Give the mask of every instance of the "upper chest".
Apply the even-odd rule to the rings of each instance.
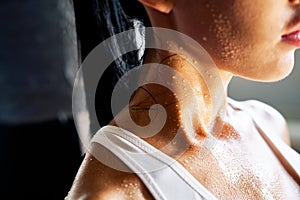
[[[181,161],[180,161],[183,165],[200,183],[214,194],[217,198],[224,199],[232,199],[232,197],[236,197],[238,199],[300,199],[300,188],[289,175],[276,158],[273,153],[263,149],[266,147],[261,147],[253,146],[250,150],[248,146],[243,148],[237,144],[225,144],[221,142],[203,157],[202,151],[191,153],[187,153]]]
[[[242,127],[239,131],[249,131],[246,133],[235,133],[232,135],[245,135],[237,139],[233,138],[217,140],[203,147],[192,149],[186,152],[180,160],[182,164],[199,182],[213,193],[218,199],[232,199],[233,196],[239,199],[300,199],[300,191],[299,187],[280,163],[276,156],[258,133],[254,126]]]

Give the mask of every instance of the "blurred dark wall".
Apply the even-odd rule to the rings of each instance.
[[[80,59],[77,42],[73,4],[71,0],[47,0],[41,1],[29,0],[23,1],[12,0],[8,1],[0,1],[0,92],[0,161],[1,165],[0,176],[0,195],[8,195],[8,199],[63,199],[69,190],[82,159],[78,137],[72,116],[72,89],[74,78]]]

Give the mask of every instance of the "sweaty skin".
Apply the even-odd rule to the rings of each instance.
[[[176,1],[176,5],[173,10],[173,17],[172,21],[176,26],[177,30],[190,36],[199,42],[210,54],[214,59],[218,67],[231,72],[236,75],[251,79],[262,81],[272,81],[281,79],[285,77],[291,72],[293,65],[295,47],[287,44],[283,42],[281,36],[293,29],[295,23],[299,23],[299,3],[292,3],[287,0],[280,0],[275,3],[271,0],[262,1],[256,0],[252,1],[246,0],[242,1],[236,0],[204,0],[200,1],[194,0],[188,0],[186,1]]]
[[[180,140],[175,143],[171,149],[165,149],[164,153],[176,158],[178,162],[184,167],[205,187],[219,199],[300,199],[300,189],[299,185],[282,165],[277,157],[262,138],[253,122],[253,118],[264,121],[263,125],[264,130],[279,137],[289,145],[289,137],[285,120],[276,110],[262,103],[256,101],[236,102],[232,100],[224,102],[225,118],[220,117],[215,119],[215,126],[217,131],[210,133],[205,131],[204,126],[211,114],[208,109],[213,106],[206,88],[214,85],[207,86],[200,75],[196,72],[193,65],[177,55],[171,55],[167,52],[157,51],[151,51],[147,54],[145,62],[159,63],[164,62],[176,70],[195,88],[200,88],[194,101],[186,97],[179,105],[177,97],[166,88],[156,85],[146,85],[136,91],[130,102],[130,114],[133,120],[140,125],[149,123],[148,109],[155,103],[163,105],[166,110],[168,118],[163,129],[155,135],[144,140],[158,149],[169,143],[179,128]],[[293,67],[295,46],[285,43],[282,39],[282,35],[290,32],[300,25],[300,6],[298,1],[280,0],[276,1],[272,0],[175,0],[170,4],[170,0],[165,5],[163,0],[157,0],[158,4],[152,3],[148,0],[139,0],[144,4],[153,26],[169,28],[186,34],[200,43],[209,53],[217,65],[224,87],[225,95],[229,82],[234,74],[248,79],[263,81],[273,81],[282,79],[290,73]],[[136,174],[117,171],[101,163],[88,152],[74,182],[67,199],[154,199]],[[219,142],[203,157],[203,143],[208,134],[212,134]],[[199,115],[199,110],[195,110],[195,104],[199,104],[200,111],[207,109],[203,117]],[[176,93],[185,93],[184,88],[180,87],[180,83],[173,81],[178,85]],[[122,124],[122,128],[126,129],[138,135],[132,127]],[[126,120],[128,116],[121,112],[116,118]],[[185,146],[185,152],[178,158],[176,154]],[[245,109],[252,109],[254,114],[250,116]],[[111,156],[109,152],[103,150],[103,154]],[[149,76],[156,74],[149,69]],[[110,125],[118,125],[113,120]]]

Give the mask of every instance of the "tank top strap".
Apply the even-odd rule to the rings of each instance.
[[[91,140],[91,143],[95,143],[104,147],[114,154],[118,158],[134,173],[136,173],[151,193],[155,199],[161,200],[170,199],[209,200],[216,200],[216,198],[202,185],[181,165],[175,160],[147,143],[132,133],[119,127],[111,126],[105,126],[98,131]]]

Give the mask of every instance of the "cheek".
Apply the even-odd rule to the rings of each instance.
[[[219,63],[225,63],[235,61],[240,61],[243,57],[243,49],[247,48],[252,41],[249,41],[249,32],[246,31],[253,29],[253,21],[245,21],[245,19],[251,19],[252,12],[245,13],[244,11],[241,11],[241,5],[237,4],[236,1],[230,0],[220,2],[212,1],[206,5],[206,11],[204,23],[204,26],[201,27],[201,37],[197,38],[201,45],[209,52],[211,56],[219,61]],[[232,2],[229,5],[228,1]]]
[[[245,53],[245,49],[250,49],[251,40],[247,31],[250,25],[249,23],[243,23],[242,21],[236,20],[241,18],[240,12],[236,12],[232,9],[229,10],[229,12],[224,12],[227,10],[219,11],[213,11],[211,17],[211,23],[209,24],[209,28],[206,33],[208,40],[202,43],[204,47],[208,50],[210,54],[216,62],[217,66],[225,70],[231,71],[231,68],[237,68],[247,54]]]
[[[282,28],[284,24],[284,12],[280,13],[281,9],[274,7],[270,8],[268,13],[262,11],[264,10],[268,10],[264,4],[258,6],[245,5],[247,8],[247,13],[233,8],[233,9],[228,12],[213,13],[212,18],[213,22],[210,27],[210,32],[209,41],[207,41],[209,52],[215,61],[218,67],[231,72],[239,76],[254,80],[265,81],[272,81],[279,80],[287,76],[291,71],[294,61],[293,52],[284,50],[280,45]],[[242,7],[240,4],[238,8]]]
[[[293,64],[293,53],[282,50],[278,43],[280,43],[283,26],[287,20],[283,9],[284,6],[279,3],[270,5],[270,1],[252,0],[245,0],[241,1],[229,0],[226,1],[212,0],[208,3],[199,7],[205,8],[201,12],[197,9],[182,12],[178,21],[181,22],[179,26],[183,32],[195,39],[205,48],[214,60],[218,67],[243,77],[256,80],[265,81],[281,79],[291,72]]]

